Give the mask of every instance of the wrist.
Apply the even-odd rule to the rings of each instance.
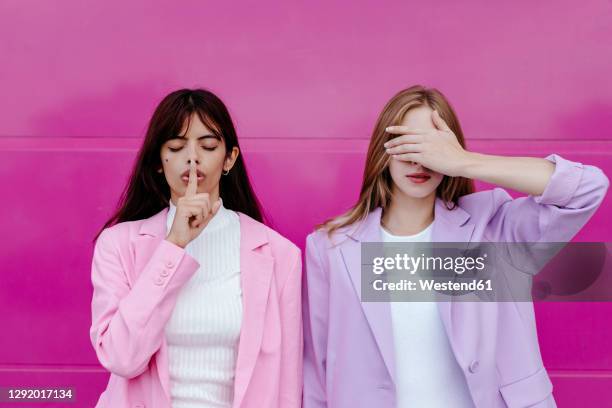
[[[475,152],[465,151],[459,167],[459,172],[458,176],[471,179],[477,179],[477,170],[480,165],[483,161],[484,155]]]
[[[185,247],[186,246],[181,243],[171,235],[168,235],[166,238],[167,241],[171,243],[184,249]]]

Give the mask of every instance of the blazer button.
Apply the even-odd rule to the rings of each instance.
[[[165,277],[169,275],[169,271],[167,269],[163,269],[160,273],[160,276]]]
[[[162,277],[158,276],[155,281],[155,284],[159,286],[163,285],[165,281],[164,280]]]
[[[172,268],[174,265],[173,261],[171,260],[167,260],[166,265],[167,268]]]
[[[145,408],[145,405],[141,403],[136,403],[138,404],[135,404],[133,408]]]
[[[478,360],[474,360],[470,363],[469,367],[469,371],[472,373],[478,372],[479,364]]]

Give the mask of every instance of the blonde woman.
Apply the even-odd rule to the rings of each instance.
[[[307,237],[303,314],[305,339],[303,408],[438,407],[468,408],[527,407],[538,408],[555,407],[551,383],[541,359],[537,338],[532,302],[361,302],[361,242],[498,242],[568,242],[596,211],[608,189],[609,181],[599,168],[566,159],[555,153],[543,158],[494,156],[467,151],[463,134],[455,113],[446,98],[438,90],[414,86],[398,93],[387,103],[379,117],[370,141],[359,200],[348,212],[327,222]],[[500,186],[491,190],[474,192],[473,178]],[[504,188],[524,192],[527,196],[513,199]]]

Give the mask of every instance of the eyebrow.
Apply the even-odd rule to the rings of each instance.
[[[222,140],[221,139],[219,136],[211,134],[208,134],[198,137],[198,140],[210,139],[210,138],[218,140]],[[181,139],[185,140],[187,138],[183,135],[178,135],[171,138],[172,139]]]

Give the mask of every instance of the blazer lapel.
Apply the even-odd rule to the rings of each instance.
[[[348,239],[339,246],[341,254],[357,295],[361,300],[361,243],[366,242],[381,242],[380,223],[382,211],[380,207],[373,210],[363,221],[347,231]],[[378,347],[392,380],[396,383],[395,362],[395,356],[391,310],[390,302],[361,302],[362,309],[376,341]],[[466,243],[460,247],[466,249],[474,231],[474,225],[466,222],[471,218],[469,214],[458,206],[452,210],[448,210],[440,198],[436,197],[434,212],[435,221],[432,230],[432,242],[457,242]],[[449,339],[454,350],[452,339],[451,310],[452,306],[451,302],[438,302],[437,304]]]
[[[361,301],[361,246],[362,242],[380,242],[382,239],[379,227],[382,209],[377,207],[369,214],[365,220],[347,233],[349,239],[342,244],[340,249],[344,263],[352,282],[357,295]],[[391,378],[395,383],[395,359],[390,302],[361,302],[362,308]]]
[[[448,210],[443,202],[440,198],[436,198],[435,209],[435,221],[432,230],[432,242],[444,242],[461,243],[454,246],[460,249],[467,249],[471,240],[475,228],[473,223],[468,222],[470,215],[464,210],[458,206],[452,210]],[[452,318],[453,312],[453,308],[458,306],[452,301],[438,301],[437,306],[450,344],[455,356],[460,355],[457,344],[454,340]]]
[[[240,268],[243,299],[243,317],[236,365],[233,407],[239,407],[243,399],[251,377],[261,345],[263,333],[265,312],[273,273],[274,261],[272,257],[261,250],[268,242],[265,230],[260,224],[240,212]]]

